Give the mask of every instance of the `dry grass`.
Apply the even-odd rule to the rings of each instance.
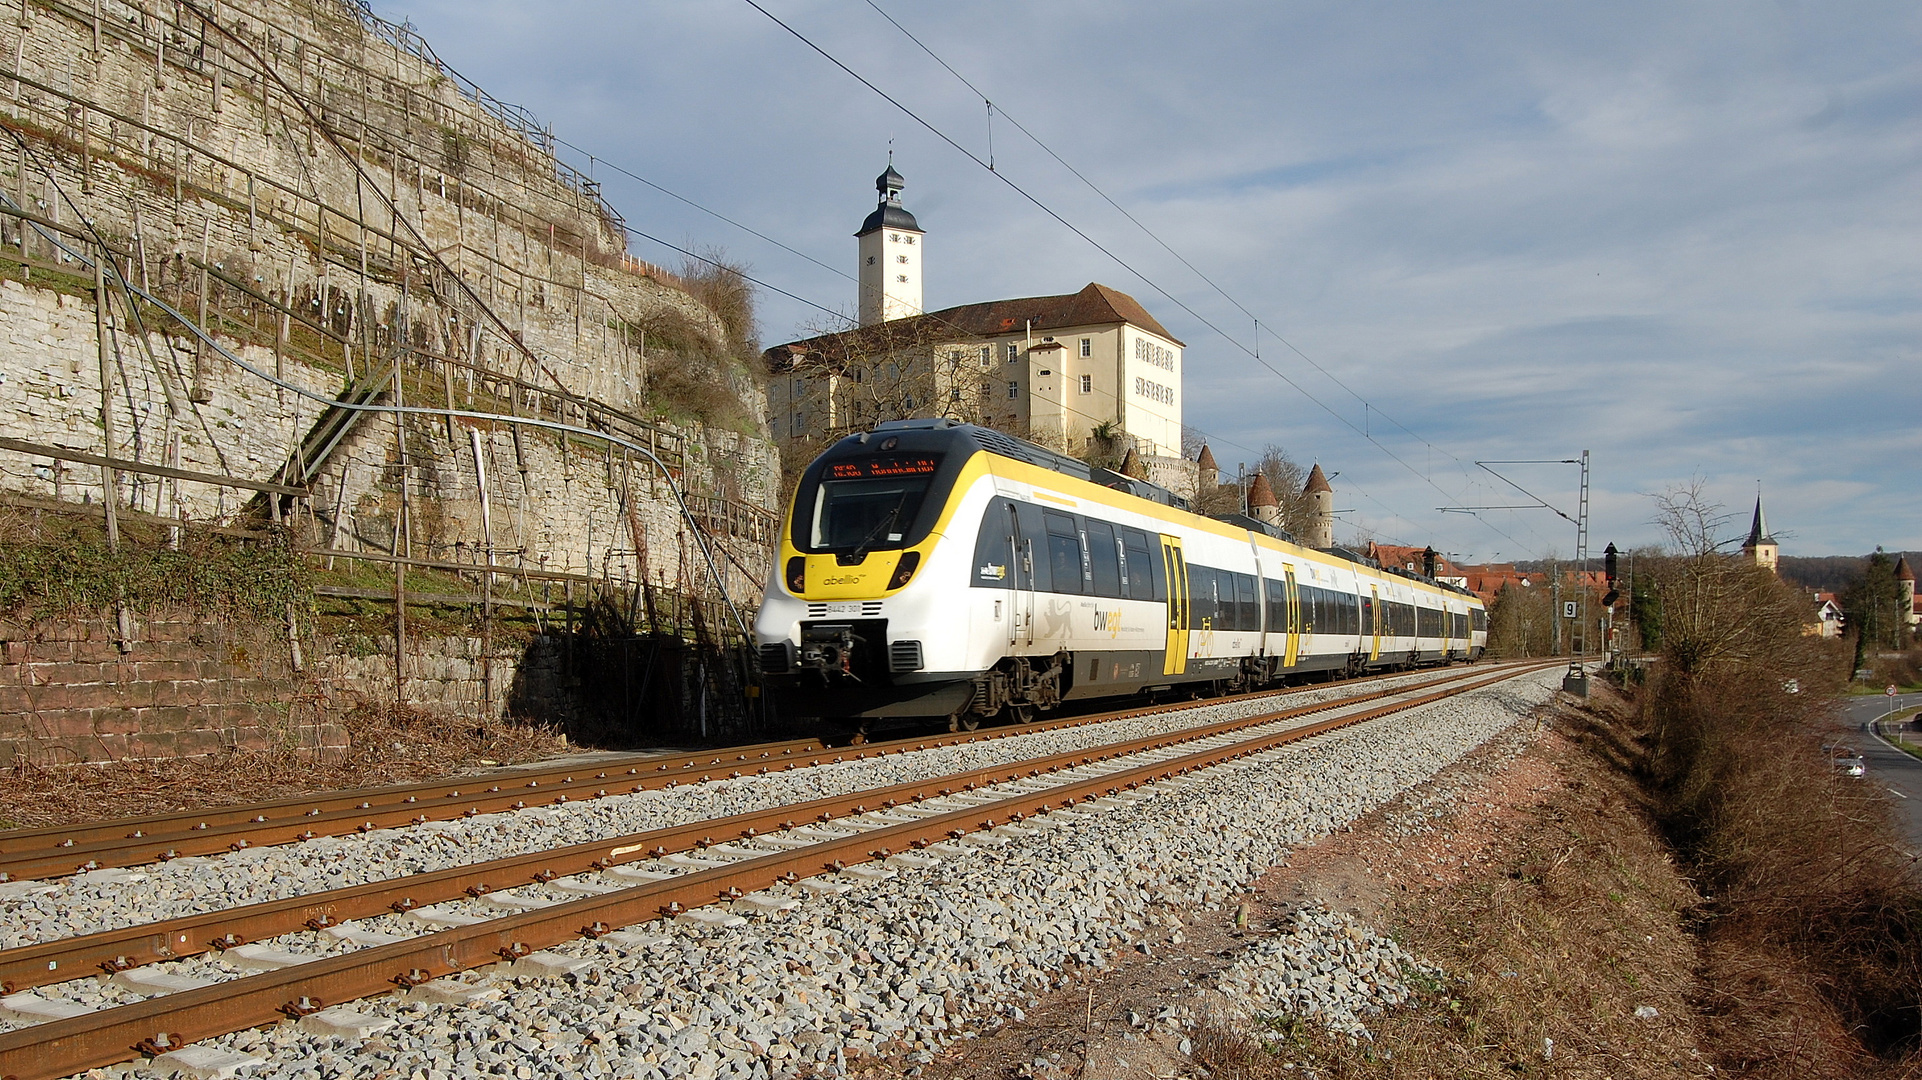
[[[1265,1039],[1218,1024],[1197,1036],[1194,1058],[1219,1079],[1276,1080],[1313,1075],[1334,1080],[1365,1077],[1674,1077],[1704,1075],[1690,1003],[1699,953],[1688,924],[1698,898],[1675,866],[1646,813],[1610,714],[1600,709],[1566,713],[1559,728],[1573,739],[1549,736],[1536,752],[1546,756],[1551,778],[1539,800],[1505,817],[1480,855],[1480,870],[1442,888],[1412,887],[1391,902],[1386,918],[1405,947],[1449,973],[1441,982],[1426,982],[1414,1006],[1370,1019],[1373,1041],[1353,1042],[1306,1022],[1277,1022]],[[1459,818],[1436,827],[1461,850],[1465,824]],[[1637,1017],[1636,1008],[1655,1008],[1656,1017]]]
[[[426,780],[467,774],[497,764],[516,764],[550,756],[566,748],[563,739],[549,728],[504,724],[482,726],[393,705],[361,705],[342,719],[350,735],[350,746],[318,755],[293,751],[244,751],[209,757],[43,766],[17,760],[0,777],[0,828],[28,828],[264,801],[315,792]]]
[[[1701,1007],[1723,1065],[1758,1077],[1909,1075],[1922,1031],[1922,894],[1880,788],[1840,777],[1827,767],[1819,745],[1832,735],[1825,700],[1784,691],[1785,675],[1800,671],[1805,678],[1819,656],[1789,654],[1761,664],[1722,667],[1687,679],[1671,674],[1651,685],[1643,701],[1653,734],[1649,763],[1665,826],[1706,890]]]

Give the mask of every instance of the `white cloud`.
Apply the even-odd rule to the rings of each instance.
[[[853,239],[892,135],[910,206],[929,230],[928,302],[935,305],[1075,289],[1092,279],[1132,292],[1189,345],[1189,419],[1223,439],[1255,449],[1274,441],[1341,471],[1360,515],[1403,539],[1518,558],[1527,544],[1573,547],[1554,516],[1489,515],[1510,538],[1435,505],[1486,496],[1452,460],[1385,421],[1377,408],[1462,460],[1596,453],[1596,535],[1631,544],[1655,539],[1642,494],[1700,472],[1726,500],[1746,506],[1758,477],[1794,553],[1922,546],[1915,468],[1922,302],[1922,8],[1892,2],[1794,10],[1775,5],[1351,5],[882,2],[973,81],[1284,336],[1371,400],[1369,410],[1270,338],[1261,353],[1444,490],[1438,490],[1265,372],[1230,344],[742,3],[390,3],[385,14],[412,17],[444,57],[499,96],[529,106],[565,138],[839,267],[852,268]],[[988,123],[982,104],[864,5],[791,0],[771,9],[971,149],[986,155]],[[997,118],[996,166],[1230,334],[1247,341],[1250,321]],[[603,170],[596,172],[631,223],[675,243],[723,246],[779,287],[845,310],[850,283]],[[763,308],[764,334],[779,341],[817,313],[775,296]],[[677,257],[637,240],[639,256],[672,264]]]

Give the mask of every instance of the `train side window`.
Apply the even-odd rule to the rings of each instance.
[[[1043,511],[1046,533],[1047,559],[1051,582],[1051,591],[1058,593],[1084,593],[1083,579],[1084,559],[1079,533],[1073,516],[1052,511]]]
[[[1192,628],[1223,629],[1216,601],[1215,570],[1191,563],[1187,567],[1191,610]]]
[[[1092,567],[1093,595],[1104,597],[1119,598],[1123,596],[1121,567],[1112,527],[1109,523],[1089,520],[1087,524],[1087,544]]]
[[[1257,596],[1257,581],[1252,575],[1236,573],[1234,577],[1238,615],[1237,629],[1248,631],[1258,631],[1260,627],[1260,614]]]
[[[1022,557],[1014,571],[1020,575],[1016,578],[1015,589],[1031,589],[1044,592],[1051,591],[1052,584],[1049,572],[1049,560],[1041,509],[1032,503],[1018,502],[1014,504],[1018,522],[1018,548]]]
[[[1158,545],[1151,545],[1147,535],[1140,530],[1124,527],[1119,530],[1127,556],[1129,597],[1137,600],[1163,602],[1166,598],[1164,571]]]
[[[1012,587],[1016,574],[1016,542],[1013,512],[1007,499],[994,498],[983,515],[970,574],[970,583],[975,587],[1006,589]]]
[[[1267,607],[1268,629],[1270,633],[1284,633],[1287,629],[1286,604],[1286,584],[1285,580],[1269,579],[1267,583]]]
[[[1375,634],[1374,607],[1373,597],[1363,595],[1359,599],[1361,635],[1371,635]]]

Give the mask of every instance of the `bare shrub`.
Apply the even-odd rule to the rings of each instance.
[[[1802,596],[1765,569],[1718,552],[1716,513],[1696,492],[1683,491],[1662,502],[1662,519],[1680,552],[1650,568],[1661,613],[1661,665],[1642,696],[1649,778],[1661,821],[1709,897],[1704,911],[1707,969],[1704,1004],[1729,1065],[1763,1076],[1847,1076],[1914,1051],[1922,1032],[1922,899],[1880,789],[1835,773],[1823,745],[1839,735],[1830,701],[1848,675],[1848,646],[1803,635]]]
[[[699,257],[686,260],[678,272],[679,281],[685,290],[720,320],[729,338],[730,350],[735,357],[752,368],[759,350],[755,322],[754,287],[747,275],[747,267],[728,258],[725,252],[707,248]]]

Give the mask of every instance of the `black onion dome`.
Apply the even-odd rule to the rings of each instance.
[[[855,235],[860,236],[882,228],[906,229],[923,233],[913,215],[897,203],[887,203],[878,207],[865,220],[860,230]]]
[[[899,191],[905,187],[905,180],[894,168],[890,162],[883,174],[877,177],[876,184],[877,190],[886,196]]]

